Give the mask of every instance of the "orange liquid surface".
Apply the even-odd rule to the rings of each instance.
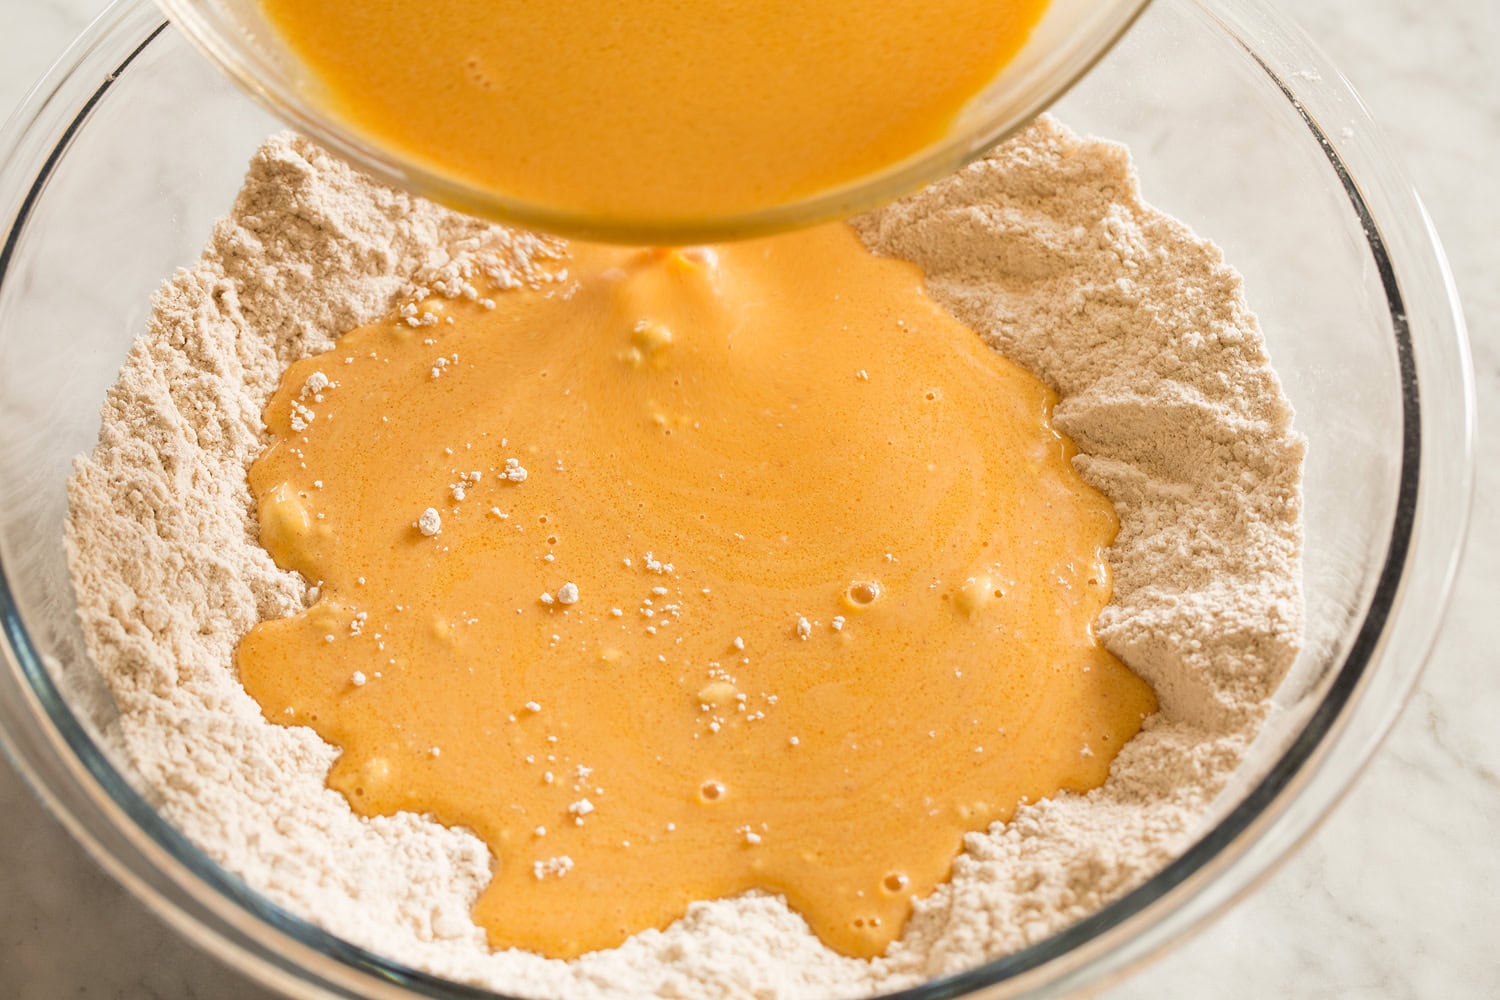
[[[604,221],[641,220],[682,224],[770,208],[850,182],[909,157],[943,137],[962,107],[983,89],[1021,48],[1046,6],[1045,0],[842,0],[838,3],[750,0],[685,3],[669,0],[576,0],[566,3],[493,0],[260,0],[267,18],[320,85],[328,108],[370,138],[447,176],[507,197]]]
[[[876,956],[901,932],[913,900],[947,879],[964,834],[1010,818],[1018,803],[1101,785],[1114,756],[1156,706],[1150,688],[1096,643],[1090,627],[1112,592],[1104,552],[1118,526],[1110,504],[1071,469],[1074,446],[1048,425],[1054,394],[932,303],[914,266],[872,256],[844,224],[771,239],[672,253],[560,243],[521,286],[411,304],[405,317],[349,332],[331,352],[293,364],[264,414],[272,443],[250,472],[267,550],[321,586],[309,611],[256,626],[237,653],[242,680],[273,722],[310,726],[342,750],[329,781],[364,816],[412,810],[473,830],[494,852],[494,878],[473,912],[493,943],[569,958],[678,919],[690,903],[760,889],[782,894],[828,945],[847,955]]]

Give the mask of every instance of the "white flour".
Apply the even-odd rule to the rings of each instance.
[[[521,272],[539,243],[374,185],[299,138],[274,138],[257,154],[241,196],[198,263],[172,277],[106,400],[99,447],[76,465],[67,540],[86,638],[120,705],[119,734],[145,789],[172,823],[270,898],[360,945],[437,974],[522,995],[845,996],[888,990],[966,968],[1042,938],[1142,882],[1188,843],[1204,810],[1238,764],[1295,652],[1299,634],[1299,478],[1303,448],[1238,281],[1215,248],[1141,203],[1124,149],[1073,135],[1045,119],[982,162],[916,196],[855,223],[871,248],[921,264],[937,300],[1060,391],[1055,423],[1081,446],[1080,472],[1115,501],[1123,526],[1111,554],[1116,596],[1099,621],[1104,642],[1156,688],[1163,709],[1120,754],[1104,788],[1022,808],[1009,825],[969,836],[951,882],[919,905],[903,939],[872,964],[841,957],[822,946],[779,898],[759,895],[699,904],[675,925],[568,964],[518,952],[489,954],[468,910],[489,876],[489,855],[478,838],[413,815],[363,821],[323,781],[336,752],[308,730],[271,726],[235,680],[234,644],[260,618],[290,614],[309,600],[303,580],[278,570],[258,544],[244,470],[262,447],[261,408],[289,361],[329,348],[337,334],[390,313],[416,278]]]

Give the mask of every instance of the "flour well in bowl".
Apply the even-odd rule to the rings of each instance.
[[[970,837],[950,883],[919,904],[903,939],[874,963],[841,958],[822,946],[780,899],[760,894],[696,905],[681,922],[568,964],[517,952],[490,954],[468,911],[489,877],[490,856],[473,836],[409,815],[362,821],[323,782],[336,752],[307,730],[272,727],[237,682],[230,663],[236,641],[260,618],[286,615],[309,601],[305,581],[276,569],[258,543],[244,471],[263,445],[260,411],[287,363],[328,348],[341,332],[388,314],[412,285],[440,275],[520,267],[530,239],[376,186],[300,139],[275,138],[256,156],[242,195],[196,266],[173,276],[106,402],[100,448],[80,463],[72,484],[68,542],[86,638],[120,705],[119,735],[153,802],[213,857],[280,904],[377,953],[458,980],[525,995],[861,994],[916,984],[1034,942],[1139,884],[1186,845],[1256,731],[1297,644],[1300,442],[1236,276],[1213,247],[1141,203],[1125,152],[1042,121],[979,163],[912,198],[855,222],[871,249],[919,263],[938,302],[1060,392],[1055,423],[1082,447],[1078,470],[1115,502],[1122,528],[1110,555],[1116,591],[1098,626],[1103,641],[1156,689],[1163,709],[1123,751],[1103,789],[1025,807],[1010,824]]]

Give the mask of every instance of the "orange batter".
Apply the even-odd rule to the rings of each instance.
[[[566,3],[499,0],[260,0],[268,19],[321,84],[331,110],[375,141],[446,175],[499,194],[608,223],[631,219],[678,226],[773,207],[850,182],[902,160],[943,137],[956,115],[1022,47],[1047,0],[718,0],[707,4],[670,0],[574,0]]]
[[[900,933],[912,901],[946,879],[965,833],[1008,819],[1018,803],[1102,784],[1113,757],[1155,707],[1150,689],[1096,643],[1090,626],[1112,591],[1103,553],[1118,526],[1110,504],[1072,471],[1073,445],[1048,425],[1053,393],[927,299],[916,267],[872,256],[844,224],[771,239],[678,253],[578,245],[535,261],[537,280],[409,305],[402,317],[348,333],[331,352],[294,364],[264,413],[272,444],[250,471],[265,545],[278,561],[320,584],[310,611],[256,626],[239,648],[240,676],[273,722],[310,726],[343,750],[329,780],[362,815],[417,811],[475,831],[495,852],[494,879],[474,911],[493,944],[568,958],[680,918],[689,903],[758,888],[783,894],[825,942],[846,955],[876,956]]]

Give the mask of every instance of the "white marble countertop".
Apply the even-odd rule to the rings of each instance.
[[[1417,693],[1378,758],[1331,819],[1278,874],[1194,939],[1107,994],[1116,1000],[1140,997],[1447,998],[1500,997],[1500,728],[1500,674],[1491,668],[1494,640],[1487,632],[1500,592],[1500,441],[1481,436],[1475,517],[1463,573],[1445,630]],[[1500,8],[1496,0],[1272,0],[1301,21],[1362,93],[1402,156],[1443,237],[1464,299],[1473,341],[1482,427],[1500,396],[1500,209],[1493,179],[1500,153]],[[0,997],[28,1000],[69,996],[114,1000],[203,997],[266,1000],[269,995],[180,940],[94,866],[0,760]],[[103,5],[105,0],[2,0],[0,30],[8,49],[0,64],[0,112],[11,107]]]

